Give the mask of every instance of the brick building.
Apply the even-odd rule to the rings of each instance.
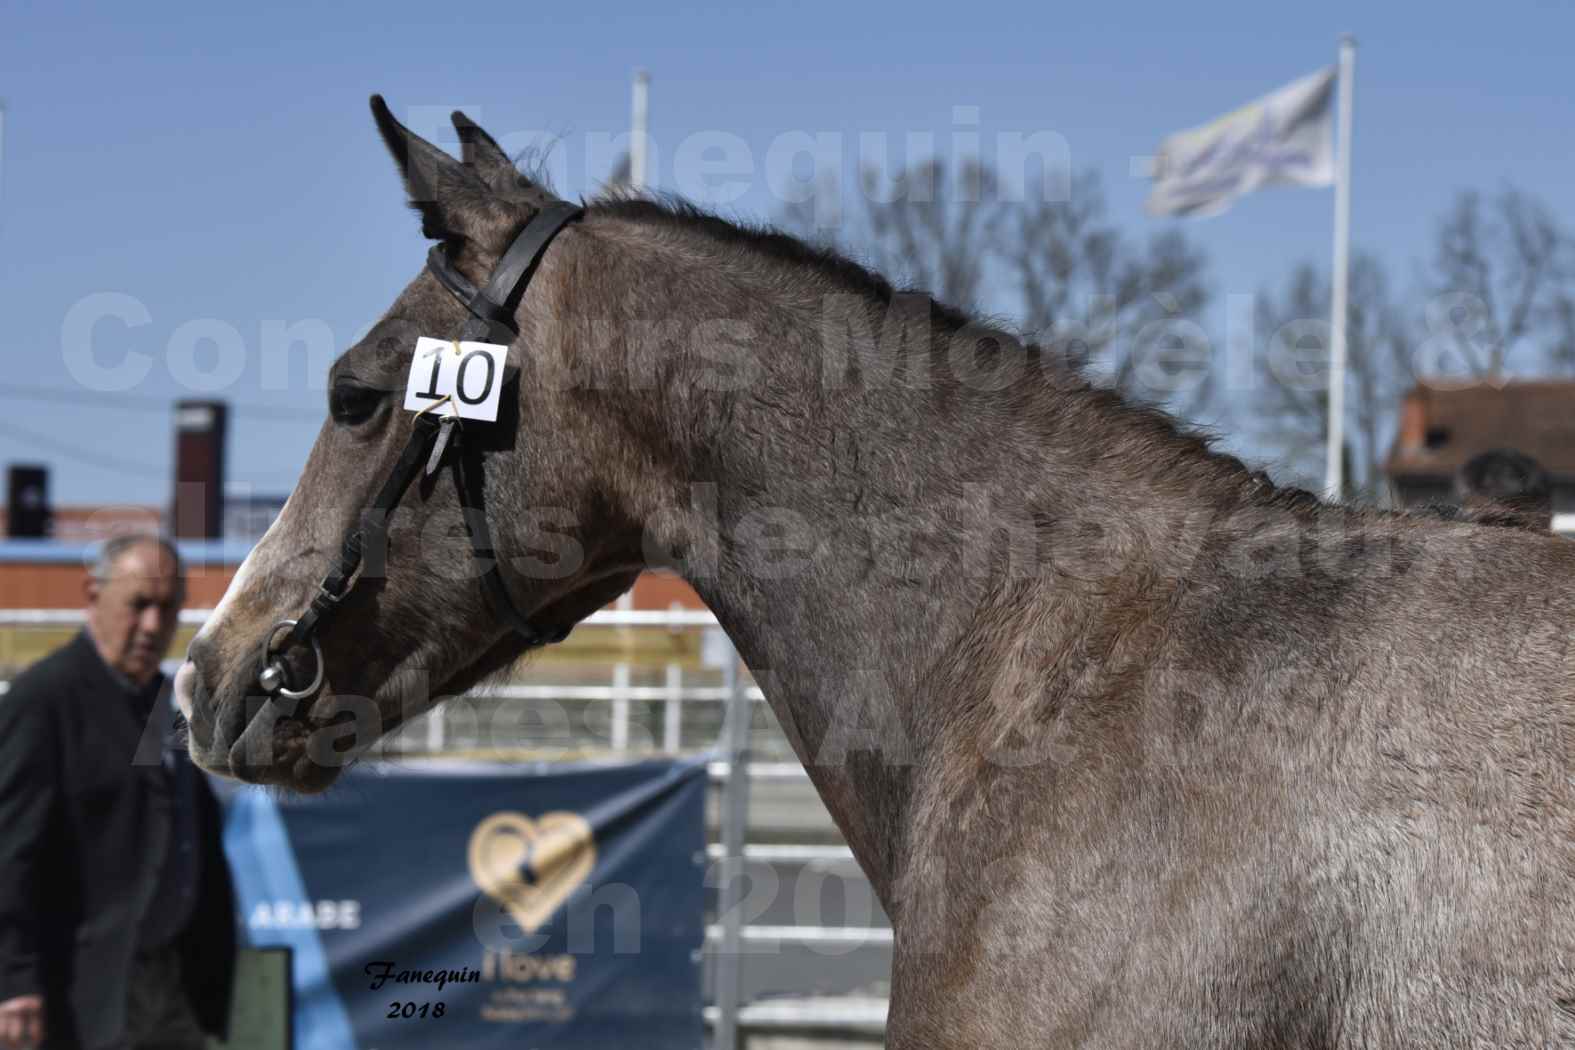
[[[1425,380],[1402,398],[1394,443],[1384,468],[1397,504],[1408,506],[1431,502],[1452,502],[1454,476],[1461,466],[1480,453],[1508,448],[1534,458],[1549,475],[1554,495],[1555,527],[1566,532],[1575,524],[1575,381],[1534,381],[1500,382]]]

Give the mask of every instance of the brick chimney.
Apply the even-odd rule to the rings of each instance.
[[[171,533],[178,539],[222,539],[227,414],[227,404],[221,401],[178,401],[175,410],[175,484],[171,515]]]

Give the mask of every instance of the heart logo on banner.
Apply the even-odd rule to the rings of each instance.
[[[473,831],[467,851],[471,876],[481,891],[505,908],[525,932],[533,933],[550,918],[594,869],[596,853],[591,825],[575,812],[550,812],[534,820],[519,812],[501,811],[486,818]]]

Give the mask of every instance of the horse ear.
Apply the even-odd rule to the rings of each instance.
[[[379,131],[401,172],[411,206],[422,215],[424,235],[435,240],[459,237],[483,244],[509,223],[508,209],[469,168],[442,150],[416,135],[396,119],[381,96],[371,97],[371,109]]]
[[[455,110],[450,117],[460,139],[463,163],[469,167],[487,184],[500,191],[519,185],[524,179],[509,157],[489,134],[461,111]]]

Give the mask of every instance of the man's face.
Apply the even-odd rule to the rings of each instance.
[[[158,544],[138,544],[124,551],[113,565],[108,580],[89,580],[87,587],[87,620],[92,637],[106,663],[140,685],[152,679],[173,638],[184,597],[184,585],[173,560]]]

